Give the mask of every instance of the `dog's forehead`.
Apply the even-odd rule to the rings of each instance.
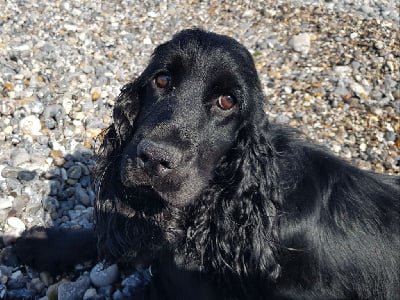
[[[173,63],[178,63],[184,65],[189,69],[199,68],[208,69],[213,69],[229,67],[236,67],[245,71],[245,68],[252,73],[255,71],[254,64],[251,55],[245,47],[232,38],[225,36],[199,30],[186,30],[174,36],[173,39],[161,45],[155,49],[153,56],[160,60],[166,65]]]

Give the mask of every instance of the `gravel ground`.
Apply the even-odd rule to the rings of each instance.
[[[322,1],[237,1],[234,5],[227,1],[184,1],[172,3],[165,1],[73,1],[37,1],[7,0],[0,3],[0,227],[3,239],[0,243],[0,299],[58,299],[86,299],[123,299],[136,277],[119,275],[116,266],[102,272],[100,267],[91,265],[77,266],[75,272],[54,278],[46,273],[39,273],[19,265],[10,245],[22,230],[36,225],[74,227],[91,227],[94,195],[91,185],[90,171],[94,164],[93,154],[97,141],[96,137],[110,122],[111,109],[121,86],[142,71],[153,48],[179,30],[195,26],[232,36],[244,44],[254,56],[266,94],[265,109],[273,120],[299,128],[308,136],[364,169],[398,175],[400,166],[400,146],[399,5],[397,1],[326,0]]]

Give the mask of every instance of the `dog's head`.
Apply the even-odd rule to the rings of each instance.
[[[182,206],[192,202],[212,177],[215,167],[224,155],[234,146],[239,129],[247,122],[256,120],[256,112],[262,113],[262,93],[253,60],[250,54],[241,44],[228,37],[193,29],[183,31],[174,36],[172,40],[156,48],[148,66],[142,74],[133,82],[124,87],[114,109],[114,124],[120,144],[119,175],[122,186],[133,191],[156,195],[171,205]]]

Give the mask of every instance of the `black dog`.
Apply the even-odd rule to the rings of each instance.
[[[126,266],[151,265],[155,274],[143,298],[150,299],[393,299],[399,298],[400,200],[399,178],[359,170],[304,139],[292,129],[269,123],[263,109],[263,95],[252,57],[244,47],[231,38],[195,29],[183,31],[156,49],[147,68],[136,80],[126,85],[117,99],[113,114],[114,122],[106,133],[96,169],[98,192],[96,207],[96,226],[97,250],[100,258]],[[31,262],[39,268],[52,268],[44,247],[37,253],[28,244],[35,234],[27,235],[16,242],[20,256],[28,257],[27,252],[31,253]],[[62,244],[77,242],[69,233],[62,232],[45,245],[63,248]],[[79,258],[76,251],[62,251],[70,263]],[[87,242],[93,239],[92,233],[80,233]]]

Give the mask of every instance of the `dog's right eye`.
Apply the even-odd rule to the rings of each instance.
[[[157,75],[156,76],[154,80],[155,84],[158,88],[159,88],[163,89],[169,86],[170,80],[171,80],[170,75],[169,75],[165,73],[161,73]]]
[[[236,98],[230,95],[222,95],[218,97],[217,101],[217,105],[220,109],[225,110],[229,110],[233,108],[237,103],[237,102]]]

